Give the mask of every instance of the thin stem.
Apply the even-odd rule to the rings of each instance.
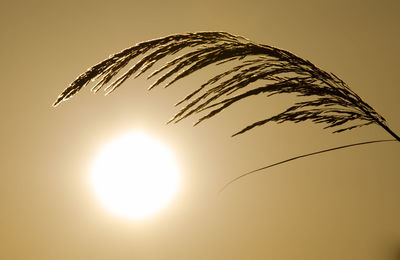
[[[237,177],[230,181],[226,184],[220,189],[219,193],[223,192],[228,186],[240,179],[244,177],[259,171],[279,165],[288,162],[302,158],[327,152],[355,146],[363,145],[368,144],[384,142],[399,141],[398,136],[395,135],[395,136],[397,140],[390,139],[382,140],[378,140],[363,142],[350,144],[332,148],[327,149],[318,151],[293,157],[288,159],[259,168],[243,174]]]

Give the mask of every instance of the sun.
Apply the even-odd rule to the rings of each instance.
[[[179,182],[179,175],[178,166],[170,151],[161,142],[150,136],[140,132],[133,132],[119,137],[104,146],[96,157],[91,167],[90,182],[96,196],[105,207],[117,215],[130,218],[143,218],[152,214],[164,207],[169,203],[178,190]]]

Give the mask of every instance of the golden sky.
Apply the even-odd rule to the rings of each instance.
[[[400,68],[400,22],[398,1],[226,1],[32,1],[28,2],[3,0],[0,4],[2,101],[0,206],[0,259],[17,260],[122,259],[164,260],[173,259],[230,259],[379,260],[400,258],[400,170],[399,162],[400,146],[394,142],[369,145],[342,150],[288,163],[243,179],[218,196],[217,191],[228,181],[244,172],[304,153],[355,142],[391,138],[380,126],[369,126],[340,134],[332,134],[317,124],[269,124],[232,139],[230,135],[252,121],[265,118],[266,113],[279,107],[286,97],[271,100],[260,97],[245,102],[193,128],[191,118],[176,125],[164,125],[177,109],[172,105],[187,93],[187,85],[198,85],[205,81],[212,68],[166,89],[146,90],[150,83],[143,78],[129,80],[111,96],[91,95],[87,89],[55,109],[50,106],[67,85],[89,67],[112,54],[139,42],[176,33],[213,30],[221,30],[244,36],[254,41],[286,49],[341,78],[368,103],[387,119],[389,125],[395,132],[400,133],[398,72]],[[87,182],[89,164],[101,146],[116,135],[139,128],[162,140],[174,151],[181,165],[182,185],[179,193],[169,206],[150,218],[141,221],[123,220],[105,211],[94,197]]]

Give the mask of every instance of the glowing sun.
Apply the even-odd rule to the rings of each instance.
[[[179,182],[178,166],[169,150],[159,141],[149,136],[142,133],[135,132],[120,137],[104,146],[95,159],[91,168],[90,182],[96,195],[102,204],[107,208],[118,215],[131,218],[143,218],[155,212],[163,207],[170,201],[177,191]]]

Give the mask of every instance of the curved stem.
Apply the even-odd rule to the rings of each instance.
[[[323,153],[327,152],[355,146],[363,145],[368,144],[384,142],[399,141],[400,141],[399,137],[392,132],[390,133],[393,133],[396,138],[396,140],[392,139],[381,140],[377,140],[364,142],[355,143],[341,146],[327,149],[305,154],[298,156],[293,157],[288,159],[259,168],[243,174],[235,178],[227,183],[220,189],[219,193],[220,193],[226,189],[229,185],[244,177],[259,171],[279,165],[288,162],[298,159],[306,157]]]

